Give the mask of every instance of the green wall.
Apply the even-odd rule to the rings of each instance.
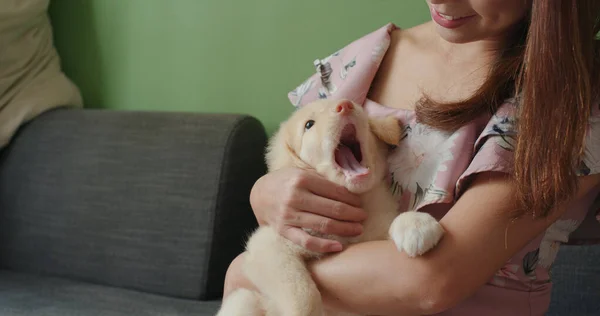
[[[247,113],[258,117],[270,132],[293,110],[285,95],[314,71],[312,60],[326,56],[357,38],[390,22],[394,22],[401,27],[409,27],[429,19],[424,0],[401,1],[397,0],[52,0],[50,11],[54,26],[56,43],[62,58],[65,71],[81,88],[87,107],[131,110]]]

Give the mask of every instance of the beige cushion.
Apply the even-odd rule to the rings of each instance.
[[[82,99],[78,88],[61,71],[60,60],[53,43],[53,35],[47,11],[49,0],[0,0],[0,148],[6,144],[21,124],[49,109],[61,106],[82,106]]]

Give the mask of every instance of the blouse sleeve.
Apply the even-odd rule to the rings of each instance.
[[[472,176],[479,173],[490,171],[510,173],[513,171],[515,142],[517,133],[515,120],[516,110],[515,104],[511,102],[506,102],[496,113],[490,120],[480,136],[477,139],[474,145],[475,153],[470,164],[463,174],[459,177],[456,187],[456,197],[460,196],[465,191]],[[595,107],[590,117],[586,134],[584,154],[582,161],[577,170],[579,176],[591,175],[600,173],[600,109]],[[590,210],[596,213],[596,217],[600,222],[600,210]]]
[[[463,194],[471,179],[476,174],[489,171],[508,173],[513,172],[514,154],[516,135],[516,124],[515,120],[516,108],[513,103],[507,102],[494,114],[476,140],[474,146],[474,155],[467,169],[459,176],[456,187],[456,196],[458,197]]]

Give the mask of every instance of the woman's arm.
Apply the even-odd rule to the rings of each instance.
[[[565,212],[565,207],[561,207],[548,218],[535,220],[526,216],[511,223],[510,214],[514,209],[514,187],[504,175],[487,173],[478,176],[469,188],[441,221],[446,233],[436,248],[421,257],[411,258],[397,251],[392,241],[371,242],[354,245],[342,252],[312,263],[310,269],[327,305],[342,310],[371,315],[425,315],[438,313],[452,307],[467,298],[483,285],[517,252],[533,239],[539,235]],[[600,175],[581,178],[579,191],[576,197],[581,197],[600,184]]]

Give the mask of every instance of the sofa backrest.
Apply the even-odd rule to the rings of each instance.
[[[249,203],[249,194],[252,184],[266,171],[263,158],[266,136],[262,124],[252,117],[241,115],[154,113],[59,109],[42,115],[21,129],[10,146],[3,151],[0,161],[0,268],[58,276],[183,298],[210,299],[221,297],[224,274],[230,261],[243,250],[244,240],[256,224]]]

